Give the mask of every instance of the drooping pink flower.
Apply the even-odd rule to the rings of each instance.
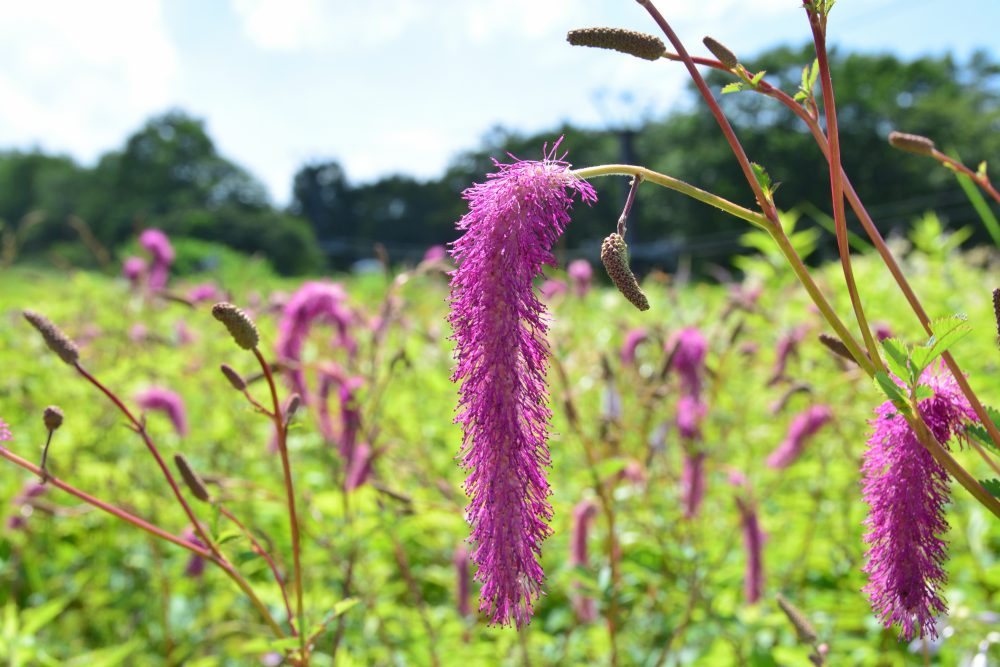
[[[648,332],[642,327],[629,330],[626,335],[620,351],[620,357],[622,365],[631,366],[635,364],[637,347],[648,339]]]
[[[352,449],[350,457],[347,462],[347,471],[345,477],[345,489],[348,491],[353,491],[363,486],[371,473],[372,465],[375,455],[375,451],[366,443],[359,443]]]
[[[161,387],[151,387],[136,395],[135,399],[138,405],[144,410],[154,410],[163,412],[171,422],[178,435],[185,437],[188,433],[188,426],[183,399],[176,393],[171,390]]]
[[[746,554],[746,563],[744,581],[745,596],[748,603],[753,604],[759,601],[762,594],[763,584],[763,544],[764,538],[759,523],[756,508],[752,501],[736,498],[737,506],[739,510],[744,547]]]
[[[446,260],[448,257],[448,252],[446,247],[442,245],[433,245],[428,248],[423,255],[422,262],[434,262]]]
[[[558,296],[566,294],[568,290],[567,284],[563,281],[556,279],[548,279],[543,282],[539,288],[539,292],[544,300],[549,301]]]
[[[455,568],[456,576],[456,607],[459,614],[463,617],[469,616],[471,612],[470,597],[470,559],[468,550],[463,543],[455,548],[453,559],[453,564]]]
[[[891,402],[885,401],[876,411],[862,469],[864,476],[863,494],[869,508],[865,541],[868,545],[864,570],[868,575],[868,583],[864,588],[876,613],[886,628],[898,624],[900,639],[910,640],[917,636],[937,636],[933,617],[947,610],[940,592],[947,580],[943,565],[948,555],[943,537],[948,528],[943,509],[950,497],[948,474],[919,441],[906,419]],[[924,373],[920,381],[933,389],[933,396],[920,401],[917,409],[937,440],[944,445],[954,436],[963,436],[963,423],[975,419],[975,414],[950,373],[942,367],[931,366]]]
[[[185,567],[184,574],[190,578],[200,578],[204,572],[206,563],[205,559],[195,554],[191,554]],[[195,531],[190,526],[183,531],[182,538],[186,541],[198,547],[206,548],[206,546],[198,537]]]
[[[452,273],[450,321],[454,332],[456,367],[451,379],[461,383],[457,422],[463,426],[462,465],[470,471],[465,487],[470,499],[466,514],[472,530],[473,560],[478,567],[476,578],[482,582],[480,609],[488,613],[493,624],[522,626],[530,620],[544,577],[539,561],[542,541],[550,534],[549,488],[544,469],[550,462],[547,446],[549,417],[545,376],[547,366],[546,313],[532,286],[543,265],[555,263],[550,249],[567,224],[574,194],[589,203],[597,198],[591,186],[571,174],[566,163],[555,159],[555,147],[540,161],[518,161],[512,164],[496,163],[497,172],[464,192],[470,210],[456,225],[464,233],[451,247],[458,268]]]
[[[588,563],[588,556],[587,543],[591,525],[597,514],[598,506],[592,499],[587,498],[580,501],[573,509],[569,565],[573,567],[585,567]],[[588,595],[574,592],[573,599],[573,606],[579,620],[584,623],[594,622],[597,618],[596,601]]]
[[[682,496],[682,502],[685,518],[692,518],[697,516],[704,497],[705,489],[705,473],[704,468],[705,452],[685,453],[683,464],[681,484]]]
[[[130,283],[133,289],[139,289],[142,285],[143,281],[148,269],[147,261],[140,257],[132,256],[124,260],[122,269],[123,275]]]
[[[803,340],[809,329],[808,325],[800,325],[785,333],[778,341],[775,353],[775,360],[772,370],[771,377],[768,382],[770,386],[786,378],[787,364],[790,358],[797,354],[799,344]]]
[[[349,354],[353,354],[357,346],[350,332],[350,327],[353,321],[352,315],[346,304],[347,294],[338,283],[311,281],[304,283],[285,305],[280,323],[277,344],[278,355],[285,361],[292,363],[291,377],[294,390],[308,402],[309,395],[304,372],[298,365],[301,361],[302,349],[311,329],[314,324],[331,324],[336,330],[334,344],[347,350]]]
[[[676,406],[677,411],[676,424],[679,435],[686,440],[697,441],[701,439],[701,424],[707,412],[706,406],[693,396],[683,395],[678,400]]]
[[[567,272],[577,296],[582,298],[589,292],[593,275],[593,269],[590,263],[585,259],[577,259],[570,262],[567,268]]]
[[[225,300],[225,295],[219,287],[213,283],[209,282],[196,285],[190,288],[187,295],[188,300],[196,304],[204,302],[215,302]]]
[[[158,229],[150,228],[143,231],[139,238],[139,244],[151,254],[152,262],[149,270],[148,283],[149,288],[154,291],[162,290],[166,285],[169,273],[169,269],[175,258],[175,252],[166,234]]]
[[[795,416],[790,425],[784,441],[766,458],[768,467],[776,469],[786,468],[796,461],[801,454],[809,440],[826,424],[832,419],[833,413],[829,406],[823,405],[814,405]]]
[[[666,347],[666,351],[674,350],[672,364],[672,368],[676,370],[680,379],[682,393],[695,398],[699,397],[702,386],[705,360],[708,348],[707,341],[701,332],[695,327],[689,327],[674,333],[668,341]]]

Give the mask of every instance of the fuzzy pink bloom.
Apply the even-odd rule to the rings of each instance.
[[[349,331],[354,319],[346,304],[347,294],[339,284],[327,282],[310,281],[303,284],[285,305],[279,328],[277,347],[280,358],[296,365],[301,361],[302,349],[312,327],[316,324],[327,324],[335,327],[336,333],[333,343],[353,354],[357,346]],[[295,391],[306,400],[309,396],[304,371],[295,367],[291,372],[292,383]]]
[[[144,230],[139,238],[139,244],[151,254],[152,260],[148,278],[148,285],[151,290],[158,291],[165,287],[168,279],[169,269],[175,258],[175,253],[167,235],[158,229],[152,228]]]
[[[589,292],[593,275],[593,269],[590,263],[584,259],[577,259],[570,262],[567,268],[567,272],[576,293],[578,297],[584,297]]]
[[[146,260],[140,257],[132,256],[124,259],[122,271],[124,276],[130,283],[133,289],[137,289],[141,287],[143,279],[147,273],[148,267]]]
[[[759,524],[756,508],[752,502],[737,498],[736,502],[740,513],[743,541],[746,554],[746,567],[744,581],[745,595],[748,603],[753,604],[760,600],[763,587],[763,545],[764,537]]]
[[[162,412],[169,418],[179,436],[186,436],[188,432],[188,427],[183,399],[176,393],[168,389],[160,387],[151,387],[136,395],[135,399],[138,405],[145,411],[153,410]]]
[[[825,425],[832,419],[833,414],[829,406],[823,405],[815,405],[798,414],[792,421],[785,438],[781,444],[768,456],[766,464],[771,468],[780,469],[788,467],[798,459],[810,439]]]
[[[948,528],[943,509],[950,499],[948,474],[919,441],[906,420],[891,402],[886,401],[876,411],[862,469],[864,476],[863,494],[869,509],[865,541],[868,545],[864,570],[868,575],[868,583],[864,588],[876,613],[886,628],[899,625],[901,639],[910,640],[916,637],[936,636],[934,616],[947,610],[940,592],[948,578],[943,568],[948,553],[943,537]],[[931,366],[924,373],[920,381],[932,389],[934,396],[919,401],[918,410],[938,441],[945,445],[954,436],[962,436],[965,422],[976,420],[975,414],[950,373],[944,368]]]
[[[375,453],[367,443],[360,443],[352,449],[351,456],[347,463],[347,473],[345,479],[345,487],[347,491],[353,491],[364,485],[371,473],[372,464],[375,457]]]
[[[639,345],[648,339],[648,332],[643,328],[636,328],[628,331],[626,335],[620,351],[620,358],[623,365],[631,366],[635,364],[636,358],[636,352]]]
[[[544,470],[550,463],[547,441],[550,412],[547,406],[547,316],[532,286],[543,265],[555,263],[550,249],[565,227],[574,195],[589,203],[597,199],[592,187],[569,172],[567,163],[554,159],[555,148],[541,161],[519,161],[513,164],[496,163],[497,172],[464,192],[470,210],[456,225],[464,233],[451,247],[458,268],[451,274],[451,321],[457,363],[452,379],[461,383],[457,422],[463,426],[462,464],[470,473],[464,486],[471,499],[465,514],[472,528],[473,560],[478,567],[476,577],[482,583],[480,607],[495,624],[523,626],[530,620],[536,599],[542,594],[541,543],[550,533],[549,487]]]
[[[681,396],[677,402],[676,427],[681,438],[692,441],[697,441],[701,439],[701,424],[707,412],[707,407],[696,398],[691,396]]]
[[[470,597],[470,559],[468,550],[464,544],[460,544],[455,550],[453,560],[456,576],[456,607],[459,614],[463,617],[469,616],[471,612]]]

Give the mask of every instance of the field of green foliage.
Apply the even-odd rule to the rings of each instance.
[[[474,582],[470,614],[461,614],[454,554],[467,535],[454,406],[445,275],[434,265],[400,275],[331,276],[346,289],[357,353],[348,360],[325,324],[313,328],[302,359],[310,383],[318,366],[334,362],[355,379],[360,440],[371,448],[371,472],[359,487],[346,493],[344,459],[319,429],[316,400],[298,413],[288,440],[302,526],[305,603],[309,625],[317,631],[314,665],[607,665],[614,644],[620,665],[806,665],[818,645],[831,665],[967,664],[998,625],[1000,532],[985,510],[957,486],[949,511],[948,616],[941,619],[939,643],[909,646],[881,627],[862,592],[864,550],[859,466],[872,410],[882,399],[864,375],[817,343],[824,326],[789,272],[764,255],[745,260],[743,284],[685,284],[655,273],[643,283],[653,309],[640,314],[611,289],[597,286],[582,298],[570,289],[547,298],[552,316],[550,371],[553,534],[542,546],[547,591],[527,629],[489,627],[476,613]],[[37,463],[46,437],[41,411],[51,403],[64,409],[65,423],[52,440],[47,469],[55,476],[180,535],[190,526],[143,443],[106,399],[57,358],[20,316],[25,307],[45,313],[81,345],[81,364],[130,404],[138,393],[156,385],[182,396],[190,431],[182,438],[159,411],[147,414],[148,430],[167,460],[182,452],[224,506],[248,525],[286,573],[292,557],[279,458],[270,446],[273,428],[218,372],[224,362],[250,379],[259,368],[211,316],[211,304],[137,295],[121,277],[16,266],[0,274],[0,418],[10,426],[9,450]],[[191,555],[51,488],[25,499],[30,473],[0,461],[0,659],[11,666],[278,665],[282,647],[238,588],[216,567],[192,571]],[[934,234],[920,249],[903,248],[907,273],[935,317],[964,312],[975,330],[952,351],[981,397],[1000,404],[1000,357],[990,299],[999,260],[986,251],[947,251]],[[696,517],[684,518],[680,490],[682,457],[674,427],[677,379],[665,365],[665,342],[683,327],[698,327],[709,341],[704,438],[706,485],[704,502]],[[171,282],[168,292],[182,297],[196,284],[212,281],[256,318],[265,356],[273,360],[280,311],[302,282],[276,278],[249,261]],[[201,520],[281,624],[285,621],[283,602],[266,564],[217,508],[190,500]],[[854,265],[870,317],[906,340],[920,340],[920,329],[877,260],[862,256]],[[791,466],[779,471],[764,465],[796,414],[817,403],[830,406],[834,417]],[[743,593],[747,559],[737,502],[755,509],[763,534],[763,596],[751,605]],[[573,509],[600,485],[607,489],[609,503],[591,519],[585,563],[572,562]],[[776,602],[778,593],[800,610],[815,629],[816,641],[803,641]],[[818,271],[842,315],[849,312],[838,265]],[[627,333],[638,326],[648,331],[631,365],[619,353]],[[780,374],[775,369],[778,342],[795,331],[801,338]],[[956,453],[978,478],[989,472],[974,452]],[[596,620],[578,612],[585,598],[594,600]],[[262,403],[269,399],[259,380],[248,391]],[[610,518],[617,538],[616,553],[608,553]],[[289,396],[288,378],[281,372],[279,388]],[[996,642],[988,655],[1000,661]]]

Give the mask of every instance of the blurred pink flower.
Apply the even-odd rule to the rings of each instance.
[[[169,269],[175,258],[175,252],[166,234],[159,229],[149,228],[142,232],[139,238],[139,244],[152,255],[152,263],[149,271],[148,282],[149,288],[154,291],[162,290],[166,285],[168,279]]]
[[[635,364],[637,347],[648,339],[648,334],[646,329],[640,327],[629,330],[626,335],[620,351],[620,358],[623,365],[631,366]]]
[[[575,293],[580,297],[584,297],[589,292],[593,275],[593,269],[590,263],[585,259],[577,259],[570,262],[567,268],[568,275],[573,285]]]
[[[833,413],[829,406],[823,405],[814,405],[797,415],[792,421],[784,440],[767,458],[768,467],[778,469],[786,468],[798,459],[809,440],[826,424],[832,419]]]
[[[182,398],[176,393],[171,390],[161,387],[150,387],[137,395],[135,399],[138,405],[145,411],[153,410],[163,412],[169,419],[178,435],[185,436],[189,433],[185,409]]]

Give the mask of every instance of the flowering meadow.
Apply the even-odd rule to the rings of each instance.
[[[428,248],[420,261],[391,262],[386,245],[353,273],[279,278],[264,259],[208,249],[194,262],[188,242],[142,221],[114,258],[81,220],[74,228],[103,271],[16,260],[18,234],[5,229],[0,316],[0,520],[0,655],[11,665],[761,665],[991,665],[999,661],[1000,415],[1000,289],[996,285],[1000,228],[987,198],[1000,205],[985,160],[973,169],[924,136],[893,129],[886,139],[904,158],[956,176],[995,247],[964,247],[970,228],[951,230],[930,210],[901,234],[880,230],[844,168],[826,24],[835,0],[808,0],[802,5],[815,51],[796,92],[779,89],[710,36],[701,43],[712,57],[692,56],[652,0],[637,1],[663,37],[609,26],[569,31],[568,44],[685,68],[743,178],[752,208],[644,165],[572,163],[572,136],[553,137],[536,155],[495,155],[490,171],[464,189],[453,242]],[[699,67],[731,80],[717,93],[759,96],[791,113],[823,159],[832,216],[800,226],[804,206],[782,208],[776,180],[749,155]],[[697,200],[745,224],[729,267],[669,273],[632,261],[639,188]],[[563,242],[576,210],[598,206],[610,179],[628,188],[620,214],[588,250]],[[838,262],[823,262],[816,250],[833,237]]]
[[[547,267],[553,365],[550,371],[551,533],[541,549],[542,593],[522,630],[489,626],[489,615],[477,612],[480,584],[473,582],[458,456],[462,429],[451,423],[456,396],[448,322],[448,260],[433,259],[404,273],[304,282],[271,277],[254,267],[172,281],[165,296],[131,288],[128,279],[18,267],[4,274],[1,395],[10,451],[37,464],[46,438],[43,408],[58,404],[64,417],[49,446],[47,469],[53,476],[188,539],[198,539],[144,444],[114,406],[52,353],[20,313],[27,305],[51,319],[77,342],[81,363],[137,412],[165,459],[183,454],[216,504],[201,503],[183,488],[205,530],[249,582],[279,625],[286,627],[285,605],[267,563],[221,509],[238,517],[285,575],[293,563],[274,428],[218,370],[225,363],[243,377],[254,400],[265,404],[269,394],[254,361],[212,316],[212,298],[241,304],[258,324],[262,354],[276,362],[290,319],[311,296],[314,318],[298,350],[306,399],[287,431],[299,505],[306,620],[316,635],[312,664],[341,664],[606,664],[613,640],[619,664],[805,664],[821,650],[829,664],[888,665],[923,664],[924,649],[934,664],[957,664],[983,651],[997,659],[987,640],[996,626],[998,534],[987,511],[958,489],[948,509],[947,614],[938,615],[938,640],[902,642],[879,622],[866,597],[861,462],[879,392],[855,365],[831,353],[817,338],[826,329],[790,276],[765,255],[749,259],[742,283],[682,285],[655,274],[642,282],[651,310],[640,313],[613,288]],[[251,603],[219,568],[92,507],[9,464],[0,478],[5,527],[0,540],[3,651],[22,665],[277,665],[290,640],[276,640]],[[997,270],[992,253],[923,253],[899,243],[918,290],[950,312],[965,312],[974,330],[954,351],[977,389],[996,395],[998,358],[987,278]],[[904,339],[917,335],[916,324],[880,273],[877,257],[864,256],[854,266],[879,314],[878,325]],[[696,340],[694,366],[704,410],[696,452],[682,435],[689,381],[669,353],[679,336]],[[345,449],[352,437],[369,468],[352,474]],[[283,401],[300,380],[288,369],[277,371]],[[326,370],[345,374],[320,402]],[[817,272],[822,285],[836,285],[838,265]],[[805,619],[797,630],[780,603]],[[609,553],[609,524],[617,537]]]

